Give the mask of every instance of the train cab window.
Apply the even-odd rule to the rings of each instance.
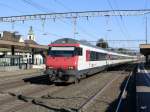
[[[83,49],[79,47],[77,47],[76,50],[76,54],[80,56],[82,55],[82,53]]]
[[[78,48],[78,50],[74,47],[69,47],[71,46],[67,47],[69,46],[65,47],[63,46],[64,47],[61,46],[59,47],[51,47],[51,49],[49,49],[48,54],[49,56],[60,57],[71,57],[77,55],[82,55],[82,49],[80,48]]]
[[[51,49],[51,47],[49,47],[49,49],[47,51],[47,55],[50,55]]]

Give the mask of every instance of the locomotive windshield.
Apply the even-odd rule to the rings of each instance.
[[[70,57],[75,55],[76,53],[75,47],[51,47],[49,50],[48,55],[58,57]]]

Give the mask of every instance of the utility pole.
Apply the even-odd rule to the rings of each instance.
[[[147,45],[147,16],[145,16],[145,41]],[[149,59],[147,54],[146,56],[145,54],[145,59],[146,63],[147,63]]]
[[[73,20],[73,37],[75,40],[77,32],[76,31],[77,19],[77,17],[74,17]]]
[[[146,17],[145,20],[145,42],[147,45],[148,40],[147,39],[147,16],[144,17]]]

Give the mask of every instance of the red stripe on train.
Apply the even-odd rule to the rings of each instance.
[[[79,44],[50,44],[47,46],[55,46],[53,47],[60,46],[68,46],[73,47],[71,46],[79,47]]]

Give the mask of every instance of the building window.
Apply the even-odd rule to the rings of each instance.
[[[31,36],[29,36],[30,41],[31,40]]]

